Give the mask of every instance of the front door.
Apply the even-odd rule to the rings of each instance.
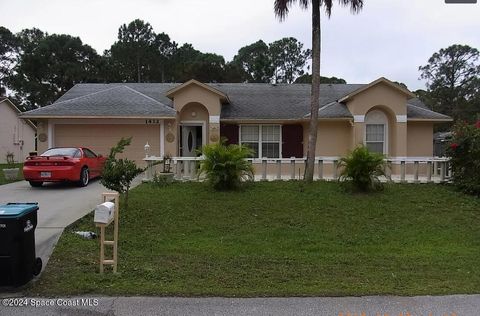
[[[183,125],[181,128],[181,140],[182,138],[181,155],[183,157],[195,157],[199,155],[197,150],[200,150],[202,146],[202,126],[198,126]]]

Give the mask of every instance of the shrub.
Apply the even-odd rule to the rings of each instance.
[[[155,173],[152,180],[152,184],[157,187],[163,187],[167,186],[171,184],[175,181],[173,177],[173,174],[164,172],[164,173],[157,174],[159,173]]]
[[[451,159],[452,177],[453,183],[462,191],[469,194],[480,195],[480,120],[473,124],[469,124],[465,122],[457,122],[453,128],[453,136],[449,145],[446,151],[446,155]]]
[[[356,148],[345,157],[341,158],[339,162],[338,168],[342,168],[340,179],[346,185],[351,186],[356,190],[365,192],[375,190],[379,190],[383,189],[383,185],[378,178],[381,176],[385,176],[385,168],[387,164],[384,160],[384,155],[378,153],[370,152],[367,147],[361,145]]]
[[[212,186],[217,190],[230,190],[239,188],[244,180],[253,180],[254,170],[251,163],[245,159],[251,157],[253,153],[251,149],[242,145],[225,145],[224,141],[219,143],[207,145],[202,148],[202,152],[204,156],[204,160],[201,162],[199,175],[206,174],[207,179]]]
[[[121,159],[116,159],[116,154],[123,153],[126,146],[130,145],[131,141],[131,137],[126,139],[122,138],[117,144],[117,145],[111,148],[110,153],[105,163],[102,175],[101,183],[107,188],[118,192],[125,195],[125,205],[128,209],[128,195],[131,184],[134,178],[143,172],[144,170],[137,167],[134,161],[125,158]]]

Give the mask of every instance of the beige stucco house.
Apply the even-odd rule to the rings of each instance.
[[[86,146],[103,155],[122,137],[133,137],[132,144],[124,154],[140,163],[145,156],[144,146],[148,143],[150,147],[149,154],[156,156],[189,157],[197,155],[196,150],[205,144],[219,141],[221,137],[226,137],[229,143],[249,144],[255,151],[256,158],[279,158],[302,157],[306,154],[308,124],[310,104],[310,84],[253,84],[241,83],[229,84],[211,83],[207,84],[191,80],[182,84],[146,83],[78,84],[51,105],[24,113],[23,117],[37,121],[38,131],[38,149],[40,153],[50,147],[59,146]],[[447,116],[431,111],[411,92],[383,77],[368,84],[322,84],[321,89],[317,149],[316,156],[321,157],[337,157],[345,155],[358,144],[363,144],[392,158],[404,157],[430,157],[434,154],[432,138],[434,124],[452,120]]]
[[[25,158],[29,153],[35,150],[35,142],[36,126],[30,121],[19,118],[20,110],[7,98],[0,98],[0,163],[5,163],[7,153],[13,153],[15,162],[23,162]]]

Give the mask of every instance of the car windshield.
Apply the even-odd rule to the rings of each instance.
[[[51,156],[49,157],[55,156],[59,156],[76,157],[80,157],[80,153],[79,149],[75,148],[52,148],[43,153],[41,156]]]

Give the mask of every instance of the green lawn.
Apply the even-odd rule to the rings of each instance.
[[[4,184],[18,181],[23,180],[23,176],[22,169],[23,165],[22,163],[18,163],[14,166],[19,168],[19,172],[17,180],[6,180],[4,176],[4,174],[2,170],[6,168],[12,168],[5,164],[0,164],[0,185]]]
[[[91,214],[67,229],[61,238],[43,276],[30,290],[30,294],[49,295],[92,294],[122,295],[237,296],[318,296],[395,294],[402,295],[480,293],[480,200],[454,191],[450,187],[438,185],[389,185],[384,192],[369,195],[344,193],[336,183],[320,181],[306,187],[297,182],[259,182],[241,192],[214,192],[203,183],[177,183],[161,189],[146,183],[132,191],[130,197],[130,209],[121,211],[119,255],[119,273],[114,275],[110,271],[100,276],[98,269],[99,244],[97,240],[84,240],[71,232],[77,230],[95,230]]]

